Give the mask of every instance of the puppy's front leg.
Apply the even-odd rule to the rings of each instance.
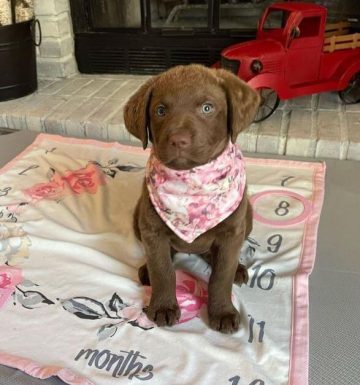
[[[154,321],[159,326],[170,326],[175,324],[180,318],[180,311],[176,297],[176,282],[175,271],[172,262],[169,243],[167,239],[163,239],[150,234],[142,238],[147,257],[147,267],[152,288],[152,293],[150,303],[147,312],[148,318]]]
[[[217,246],[217,253],[213,256],[212,265],[212,271],[209,283],[209,295],[208,310],[210,327],[223,333],[234,333],[239,329],[240,321],[240,315],[233,305],[231,300],[232,286],[238,266],[238,253],[242,244],[243,236],[237,236],[230,239],[222,240],[221,244]]]

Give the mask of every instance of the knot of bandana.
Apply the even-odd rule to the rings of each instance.
[[[190,243],[202,234],[214,227],[234,212],[239,205],[243,197],[246,182],[245,165],[242,154],[238,146],[230,142],[226,148],[217,158],[206,164],[187,170],[176,170],[168,168],[160,162],[152,151],[146,167],[146,182],[152,204],[159,215],[170,229],[183,240]]]

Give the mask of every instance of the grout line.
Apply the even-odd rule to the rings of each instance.
[[[286,147],[288,135],[289,127],[290,125],[291,111],[288,111],[284,110],[282,114],[281,126],[280,127],[279,139],[278,154],[281,155],[285,155],[286,151]]]
[[[310,145],[308,157],[312,157],[315,158],[316,156],[316,152],[317,146],[319,139],[318,134],[319,136],[319,132],[317,124],[318,118],[318,112],[317,110],[313,110],[311,113],[311,133],[310,138],[313,139],[314,139],[314,144],[312,149]]]
[[[349,150],[350,143],[349,138],[348,124],[345,113],[345,106],[341,105],[339,114],[340,124],[340,159],[343,160],[347,159]]]

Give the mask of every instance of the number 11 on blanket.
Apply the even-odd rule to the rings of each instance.
[[[248,313],[248,317],[250,317],[249,326],[249,337],[248,341],[249,343],[253,343],[254,339],[254,331],[255,319],[249,314]],[[263,341],[265,329],[265,321],[261,321],[256,323],[259,327],[259,331],[258,342],[260,343],[264,342]]]
[[[243,385],[240,383],[241,377],[239,376],[235,376],[231,378],[227,381],[231,382],[231,385]],[[265,385],[265,382],[263,380],[257,379],[253,381],[248,385]]]

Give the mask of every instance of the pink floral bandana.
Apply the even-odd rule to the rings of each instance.
[[[241,151],[238,147],[230,142],[222,154],[209,163],[187,170],[174,170],[167,167],[160,162],[152,151],[146,167],[146,182],[152,203],[158,214],[172,231],[182,239],[189,243],[193,242],[199,236],[214,227],[234,212],[239,205],[243,197],[246,182],[245,165]]]

